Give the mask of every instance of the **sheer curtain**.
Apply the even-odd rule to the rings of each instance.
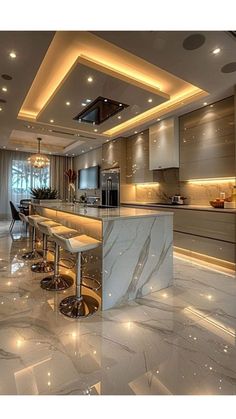
[[[9,202],[10,200],[15,204],[19,203],[22,198],[30,198],[30,189],[38,187],[46,187],[50,186],[50,171],[49,167],[41,170],[31,167],[28,163],[27,159],[30,155],[30,153],[5,150],[1,150],[0,153],[0,216],[2,219],[10,217],[10,209]]]
[[[68,181],[64,172],[70,168],[73,169],[73,158],[53,155],[49,156],[50,160],[50,167],[41,170],[32,168],[28,163],[27,160],[31,153],[16,151],[4,150],[0,150],[0,218],[3,219],[9,218],[11,213],[9,203],[10,199],[15,204],[19,203],[21,199],[30,197],[30,189],[36,187],[51,186],[57,190],[61,199],[65,200],[68,196]]]
[[[50,174],[51,184],[52,188],[54,188],[58,191],[60,199],[64,200],[68,198],[68,180],[66,176],[65,177],[65,173],[69,168],[73,169],[73,159],[72,157],[68,157],[52,155],[51,157],[50,155]]]

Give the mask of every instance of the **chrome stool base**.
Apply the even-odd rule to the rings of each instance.
[[[20,257],[22,257],[22,259],[26,260],[30,260],[39,259],[41,257],[38,252],[34,251],[29,251],[31,252],[28,252],[24,254]]]
[[[50,276],[42,279],[40,283],[41,288],[45,290],[52,291],[58,291],[65,290],[73,285],[73,280],[70,276],[66,275],[61,275],[61,274],[57,276]]]
[[[48,261],[44,261],[36,263],[31,266],[31,271],[35,273],[48,273],[54,271],[54,262]]]
[[[62,314],[68,317],[73,318],[80,318],[87,317],[91,315],[97,311],[99,307],[99,304],[97,300],[92,297],[87,295],[84,295],[80,297],[74,296],[69,296],[62,300],[59,306],[59,309]]]

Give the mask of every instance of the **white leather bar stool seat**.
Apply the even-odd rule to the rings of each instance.
[[[26,217],[29,224],[30,224],[32,228],[31,243],[31,251],[23,255],[22,256],[23,259],[28,260],[37,259],[41,257],[36,250],[36,235],[37,221],[43,221],[49,220],[48,218],[40,216],[41,215],[30,215]]]
[[[60,235],[57,232],[53,231],[53,237],[56,243],[65,249],[72,253],[77,253],[76,285],[76,295],[69,296],[62,300],[59,307],[61,313],[68,317],[73,318],[77,318],[86,317],[96,312],[99,306],[98,301],[94,298],[88,295],[82,295],[81,291],[82,283],[82,277],[81,254],[82,252],[94,249],[99,246],[101,242],[89,236],[85,235],[78,235],[74,237],[68,237]]]
[[[55,247],[54,270],[54,275],[46,277],[41,280],[41,287],[46,290],[51,291],[59,291],[64,290],[68,288],[73,285],[73,278],[68,275],[62,274],[59,272],[60,252],[60,244],[57,243],[54,238],[54,232],[58,234],[63,235],[66,237],[72,237],[78,235],[78,231],[64,226],[52,221],[48,221],[44,222],[43,221],[38,224],[39,229],[46,235],[51,236],[55,243]]]

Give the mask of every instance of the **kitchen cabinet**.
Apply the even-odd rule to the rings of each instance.
[[[127,166],[126,171],[126,182],[129,184],[153,182],[154,181],[153,176],[154,176],[153,172],[149,168],[149,134],[148,129],[142,132],[131,136],[126,139]]]
[[[149,169],[151,170],[173,168],[179,168],[179,143],[178,122],[178,118],[168,118],[159,122],[149,128]]]
[[[179,121],[180,125],[180,181],[185,181],[191,179],[216,178],[225,177],[235,177],[235,136],[234,113],[234,97],[232,96],[189,113],[180,117]]]
[[[102,161],[101,168],[104,169],[120,168],[120,180],[122,184],[126,183],[126,139],[124,138],[120,138],[108,142],[103,144],[102,147]]]

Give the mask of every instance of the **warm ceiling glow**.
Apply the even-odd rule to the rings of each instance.
[[[179,108],[184,99],[186,104],[199,99],[207,94],[205,91],[130,53],[86,31],[82,32],[66,32],[58,31],[55,35],[29,91],[18,115],[18,119],[31,120],[37,120],[55,94],[60,88],[74,66],[82,64],[116,78],[146,91],[164,98],[165,102],[158,106],[152,107],[147,111],[125,122],[120,123],[102,134],[109,136],[118,135],[122,132],[128,129],[134,129],[138,122],[146,123],[168,112]],[[91,74],[87,79],[87,83],[92,83],[94,80]]]
[[[207,102],[204,102],[203,105],[206,106],[207,106]]]
[[[236,178],[230,177],[232,178],[227,178],[221,177],[223,178],[213,178],[195,179],[190,179],[187,181],[188,183],[199,184],[203,184],[208,183],[212,184],[223,183],[231,183],[231,182],[235,183],[236,179]]]
[[[7,87],[3,86],[5,87],[2,87],[2,91],[5,92],[7,92]]]
[[[0,111],[2,111],[2,108],[0,106]]]
[[[99,129],[94,129],[94,132],[97,132],[98,130]]]
[[[16,58],[16,53],[13,51],[11,51],[9,55],[11,59],[12,57],[12,59]]]
[[[121,116],[119,114],[118,119],[121,119]]]
[[[86,107],[86,103],[83,102],[83,103],[80,104],[84,107],[85,105]]]
[[[219,53],[220,53],[221,49],[220,48],[216,48],[211,52],[216,55]]]
[[[89,103],[91,102],[91,99],[86,99],[86,102]]]
[[[52,119],[50,119],[50,123],[54,123],[54,120]]]
[[[159,186],[159,182],[148,182],[146,183],[136,183],[135,186],[138,187],[150,187]]]
[[[70,102],[68,100],[66,103],[67,106],[70,106]]]
[[[152,101],[152,98],[149,98],[148,101],[150,103],[152,103],[153,99]]]

